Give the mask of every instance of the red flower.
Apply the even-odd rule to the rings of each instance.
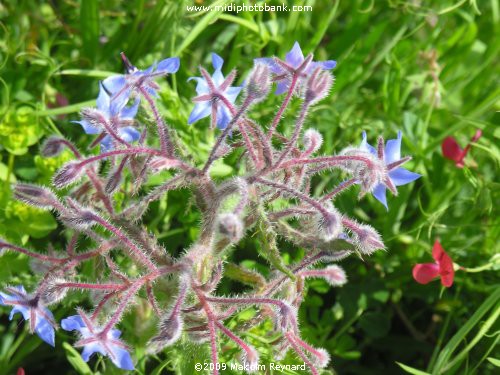
[[[21,367],[22,368],[18,368],[16,375],[25,375],[25,370]]]
[[[462,150],[453,136],[448,136],[443,140],[442,145],[442,152],[444,157],[453,161],[454,161],[456,166],[463,169],[464,163],[464,159],[468,152],[470,148],[470,143]],[[482,136],[482,132],[479,128],[471,140],[471,143],[476,141]]]
[[[453,283],[454,275],[454,269],[452,260],[442,247],[438,240],[435,241],[432,251],[432,255],[435,261],[435,263],[418,264],[413,267],[413,276],[416,281],[421,284],[426,284],[428,283],[437,277],[440,277],[442,285],[449,288]]]

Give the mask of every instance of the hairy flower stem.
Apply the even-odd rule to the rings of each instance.
[[[215,325],[227,336],[239,346],[247,353],[247,356],[251,356],[253,353],[251,348],[246,343],[227,328],[221,323],[219,321],[215,321]]]
[[[298,118],[297,119],[294,131],[284,151],[283,151],[274,165],[274,168],[279,168],[280,164],[283,162],[293,149],[296,143],[302,129],[303,125],[311,104],[309,101],[304,101]]]
[[[157,270],[156,266],[147,256],[144,252],[140,249],[131,241],[117,228],[112,225],[105,220],[96,215],[92,215],[92,219],[98,223],[102,226],[107,230],[117,237],[127,246],[140,262],[144,264],[148,269],[153,270]]]
[[[285,192],[296,197],[298,199],[307,203],[316,209],[320,213],[325,217],[329,216],[329,212],[317,201],[302,193],[283,184],[278,183],[265,179],[259,177],[256,178],[256,182],[272,187]]]
[[[110,290],[115,291],[123,289],[126,285],[122,284],[111,284],[113,283],[105,284],[96,284],[86,283],[70,282],[66,282],[64,283],[58,283],[57,286],[63,288],[83,289],[98,290]]]
[[[233,117],[222,133],[219,137],[214,145],[206,163],[202,170],[202,174],[207,174],[209,169],[212,164],[216,159],[217,152],[220,146],[224,141],[230,133],[234,124],[238,122],[240,118],[246,111],[252,102],[253,100],[252,96],[248,96],[244,102],[241,106],[233,116]],[[228,104],[230,105],[229,101],[226,105]]]
[[[294,350],[301,358],[307,365],[310,368],[312,375],[319,375],[318,371],[313,364],[306,355],[294,339],[295,335],[292,333],[286,333],[285,336],[290,344]]]
[[[129,288],[125,295],[122,298],[118,306],[113,315],[106,325],[103,330],[103,334],[105,334],[114,327],[121,318],[126,308],[130,305],[130,301],[147,280],[141,278],[133,283]]]
[[[298,76],[297,74],[293,74],[289,89],[287,94],[284,100],[275,116],[273,120],[270,128],[267,135],[268,140],[271,140],[277,126],[283,115],[284,111],[289,104],[290,101],[292,97],[296,86],[298,82]]]
[[[341,192],[342,192],[355,184],[356,184],[357,180],[355,178],[351,178],[351,179],[344,181],[333,190],[329,193],[324,196],[320,199],[320,202],[324,202],[330,200]]]
[[[114,215],[114,211],[113,206],[110,199],[106,194],[99,178],[96,173],[92,167],[88,167],[90,168],[86,168],[86,173],[88,177],[92,183],[97,192],[97,194],[98,198],[102,201],[106,209],[110,215]]]
[[[18,246],[3,242],[0,242],[0,249],[4,248],[12,250],[17,252],[22,253],[30,257],[41,260],[41,261],[45,261],[53,263],[61,263],[65,261],[64,259],[49,256],[41,254],[35,253],[31,251]]]
[[[148,103],[152,111],[156,121],[159,138],[160,138],[161,154],[163,154],[170,158],[172,158],[174,154],[174,149],[169,132],[168,128],[158,110],[154,101],[150,95],[143,87],[139,86],[138,88],[141,94],[145,99]]]

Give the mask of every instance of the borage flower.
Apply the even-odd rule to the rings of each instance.
[[[224,129],[229,123],[232,117],[231,109],[242,87],[231,87],[237,73],[233,70],[225,79],[221,71],[224,60],[218,55],[212,52],[212,64],[214,69],[214,73],[211,77],[205,69],[199,68],[203,77],[192,77],[187,80],[197,80],[196,92],[198,96],[192,99],[196,104],[189,117],[188,124],[191,124],[207,116],[211,116],[211,127],[214,129],[215,125],[220,129]]]
[[[263,63],[268,65],[275,76],[273,80],[277,83],[276,95],[280,95],[288,90],[292,81],[293,75],[298,75],[298,78],[302,80],[306,78],[318,67],[325,70],[330,70],[336,67],[336,61],[331,60],[316,62],[312,61],[312,54],[309,54],[305,59],[298,42],[295,42],[293,48],[286,54],[285,61],[275,58],[261,58],[255,59],[255,63]]]
[[[383,161],[387,169],[387,175],[385,179],[375,186],[373,193],[374,197],[378,200],[388,209],[387,203],[386,192],[387,187],[395,195],[397,195],[397,191],[396,187],[407,184],[421,177],[421,174],[413,173],[399,166],[410,160],[410,157],[401,158],[401,148],[402,132],[399,130],[397,139],[388,140],[385,147],[383,138],[379,138],[377,150],[367,142],[366,132],[363,132],[363,139],[359,149],[367,151],[379,159]]]
[[[84,361],[88,362],[93,353],[99,353],[105,356],[109,356],[113,363],[119,368],[126,370],[133,370],[134,366],[126,345],[120,339],[121,331],[113,329],[106,331],[94,326],[90,319],[84,313],[79,311],[79,315],[71,316],[61,321],[61,326],[64,330],[71,331],[77,331],[81,334],[81,339],[75,343],[75,347],[83,347],[82,357]]]
[[[432,256],[435,261],[434,263],[416,264],[412,270],[413,277],[419,284],[426,284],[430,282],[435,278],[440,277],[442,285],[449,288],[453,283],[454,277],[454,269],[453,262],[449,255],[445,252],[440,243],[436,239],[432,251]]]
[[[160,88],[154,79],[168,74],[172,74],[178,71],[180,64],[179,58],[175,57],[165,59],[156,64],[156,63],[144,70],[140,70],[129,62],[124,53],[121,53],[122,58],[128,74],[108,77],[104,80],[103,84],[107,91],[112,94],[112,100],[127,100],[133,90],[144,95],[144,93],[157,97],[157,91]]]
[[[30,323],[29,327],[31,333],[35,332],[40,338],[51,346],[55,346],[55,337],[54,328],[56,325],[53,315],[43,304],[38,297],[32,296],[27,293],[23,286],[19,286],[15,287],[8,287],[4,289],[9,293],[0,292],[0,304],[6,306],[14,306],[8,319],[12,320],[13,316],[18,312],[22,314],[24,319]]]
[[[476,142],[482,135],[482,130],[478,129],[468,145],[462,150],[454,137],[450,136],[446,137],[443,141],[441,146],[442,148],[442,152],[444,157],[455,162],[455,165],[459,168],[464,168],[464,160],[471,147],[471,143]]]
[[[136,99],[133,105],[129,107],[126,106],[128,98],[122,96],[117,100],[111,100],[110,95],[100,83],[100,89],[96,104],[97,109],[82,109],[82,114],[83,120],[79,121],[71,121],[81,125],[86,134],[102,134],[99,138],[101,145],[101,151],[106,152],[112,149],[115,142],[122,143],[130,143],[138,140],[140,136],[140,132],[131,125],[137,113],[140,101]],[[113,135],[109,135],[112,131]]]

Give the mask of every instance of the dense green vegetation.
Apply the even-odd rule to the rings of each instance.
[[[51,133],[63,134],[84,148],[91,141],[73,121],[82,107],[94,104],[99,80],[123,69],[119,55],[122,50],[138,67],[146,67],[162,58],[179,55],[182,66],[177,74],[161,81],[162,113],[187,146],[181,152],[197,160],[205,160],[216,135],[205,120],[188,127],[187,120],[196,90],[187,78],[198,74],[198,65],[210,63],[210,52],[216,52],[226,60],[227,69],[238,66],[240,84],[257,56],[283,56],[297,40],[306,53],[313,51],[317,60],[337,59],[336,81],[330,97],[317,105],[307,126],[318,128],[324,137],[323,151],[329,154],[360,142],[363,129],[373,144],[378,135],[393,139],[398,129],[403,131],[403,153],[414,156],[410,168],[424,177],[399,189],[398,197],[389,196],[389,212],[371,196],[358,201],[356,189],[338,198],[338,208],[380,230],[388,249],[362,261],[353,258],[343,262],[350,283],[334,290],[321,280],[308,281],[308,295],[299,314],[305,339],[330,351],[332,371],[341,374],[399,374],[405,371],[415,374],[493,374],[500,363],[498,315],[500,311],[499,264],[500,213],[499,172],[500,156],[498,40],[500,11],[497,0],[430,0],[344,1],[322,0],[288,1],[289,5],[311,5],[312,12],[238,13],[188,12],[186,6],[194,3],[186,0],[84,1],[8,1],[0,3],[0,236],[42,252],[60,249],[68,236],[50,213],[38,211],[11,199],[10,183],[23,180],[48,185],[53,172],[71,157],[68,153],[50,160],[37,155],[40,142]],[[70,335],[59,331],[55,350],[43,344],[16,320],[8,321],[8,308],[0,307],[0,374],[12,374],[21,366],[31,375],[58,369],[61,373],[120,373],[99,359],[85,365],[70,345]],[[126,340],[133,346],[139,374],[196,373],[193,363],[207,359],[205,352],[179,344],[159,356],[145,357],[145,345],[156,322],[150,322],[147,306],[138,305],[123,323]],[[177,255],[196,238],[199,215],[191,206],[189,191],[180,191],[167,196],[148,211],[146,224],[172,254]],[[452,288],[442,288],[438,280],[426,285],[417,284],[411,276],[414,264],[432,262],[431,247],[438,238],[452,259],[466,270],[458,270]],[[34,284],[37,267],[23,255],[7,254],[0,258],[0,285]],[[465,159],[466,166],[460,169],[442,155],[441,142],[451,135],[464,147],[478,128],[484,132]],[[242,265],[267,272],[255,238],[250,237],[238,245],[231,257]],[[266,327],[256,327],[245,337],[263,353],[270,354]],[[270,119],[280,101],[263,103],[252,113],[261,124]],[[318,192],[329,188],[342,176],[325,172],[314,184]],[[279,247],[288,263],[301,258],[304,252],[284,242]],[[54,314],[57,318],[66,317],[83,298],[79,295]],[[215,171],[224,177],[234,172],[238,160],[227,160]],[[244,286],[226,280],[220,293],[239,292]],[[296,112],[288,112],[279,130],[287,135]],[[229,362],[235,350],[229,345],[223,358]],[[90,264],[82,272],[96,272]],[[213,3],[224,5],[232,1],[219,0]],[[290,356],[284,363],[299,363]],[[265,362],[274,359],[263,354]],[[298,100],[291,106],[298,110]]]

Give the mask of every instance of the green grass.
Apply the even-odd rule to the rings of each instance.
[[[424,176],[414,184],[401,187],[399,197],[389,197],[389,212],[371,197],[358,202],[355,191],[339,198],[339,209],[380,229],[389,249],[361,262],[355,258],[344,262],[350,281],[343,289],[329,289],[321,282],[309,283],[309,294],[300,312],[304,337],[314,345],[324,347],[331,353],[333,369],[341,374],[400,374],[403,368],[412,373],[449,374],[493,374],[498,365],[499,313],[498,257],[496,265],[488,266],[500,249],[499,116],[499,5],[496,0],[426,1],[422,0],[354,1],[312,0],[287,2],[314,7],[310,13],[187,13],[185,5],[192,1],[20,1],[11,0],[0,3],[0,235],[42,250],[51,242],[57,249],[65,238],[54,219],[10,200],[9,183],[18,180],[45,183],[68,155],[54,161],[37,157],[39,143],[47,135],[60,132],[84,146],[90,141],[71,120],[96,97],[98,80],[122,69],[119,54],[122,50],[140,68],[164,57],[177,55],[182,59],[180,72],[162,83],[163,113],[180,138],[189,145],[183,152],[200,161],[206,156],[215,136],[204,122],[186,126],[195,85],[186,79],[197,74],[197,66],[210,63],[210,52],[215,51],[226,59],[225,69],[238,67],[240,83],[258,56],[284,55],[297,39],[306,53],[314,50],[316,60],[337,59],[336,82],[330,97],[316,107],[307,126],[317,128],[324,136],[324,154],[340,151],[346,145],[360,143],[362,129],[373,142],[379,134],[392,139],[398,130],[404,131],[403,152],[413,156],[411,168]],[[56,351],[50,349],[7,318],[5,307],[0,310],[0,374],[12,374],[21,364],[29,375],[56,368],[68,375],[81,365],[70,349],[60,343],[73,341],[67,334],[58,334]],[[197,213],[183,214],[189,198],[183,193],[172,194],[151,208],[147,223],[175,255],[196,237]],[[456,263],[468,268],[487,266],[480,272],[457,272],[454,287],[442,291],[438,281],[422,287],[410,277],[413,264],[431,262],[430,248],[437,237]],[[152,359],[143,356],[145,339],[134,323],[146,318],[137,310],[125,320],[126,339],[135,347],[141,373],[164,372],[180,361],[186,371],[192,351],[177,347]],[[463,170],[442,157],[440,145],[445,136],[453,135],[464,146],[478,128],[484,135],[472,148]],[[35,279],[24,256],[7,255],[0,258],[0,283],[32,283]],[[251,239],[242,243],[234,255],[241,264],[266,264],[256,253]],[[254,118],[264,125],[279,105],[278,97],[259,106]],[[326,174],[316,180],[316,190],[330,189],[341,176]],[[270,344],[255,339],[264,333],[257,329],[248,339],[266,354]],[[119,373],[103,362],[93,361],[89,368],[108,374]],[[280,247],[287,260],[301,255],[285,242]],[[295,113],[288,112],[279,130],[288,134]],[[58,319],[71,311],[76,302],[55,313]],[[67,98],[67,105],[51,105],[58,95]],[[222,291],[231,291],[235,286],[227,282]],[[436,89],[440,94],[440,103],[434,101]]]

